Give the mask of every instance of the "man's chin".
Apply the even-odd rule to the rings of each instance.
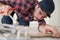
[[[39,20],[44,20],[42,19],[36,19]]]
[[[40,20],[44,20],[42,19],[37,19],[36,21]]]

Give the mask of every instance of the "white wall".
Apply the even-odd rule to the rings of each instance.
[[[60,26],[60,0],[54,0],[55,5],[55,9],[53,13],[52,14],[50,20],[48,17],[46,20],[47,23],[55,26]]]

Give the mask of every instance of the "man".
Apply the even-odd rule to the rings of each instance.
[[[9,0],[11,1],[7,0],[8,1],[4,0],[1,0],[2,3],[3,1],[6,5],[10,5],[16,12],[18,17],[18,21],[20,25],[27,26],[29,26],[29,21],[35,20],[38,21],[39,25],[38,29],[40,29],[38,30],[44,34],[48,32],[49,31],[50,31],[54,34],[51,35],[54,37],[59,37],[59,33],[56,28],[52,27],[49,25],[48,26],[44,20],[44,18],[48,17],[46,16],[50,17],[50,15],[53,11],[54,9],[54,5],[53,0],[42,0],[42,1],[38,3],[38,1],[36,0]],[[5,23],[7,22],[2,22]],[[7,21],[9,21],[8,19]]]

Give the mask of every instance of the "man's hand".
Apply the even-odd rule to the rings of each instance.
[[[3,15],[7,16],[11,14],[13,10],[8,10],[12,7],[9,6],[7,8],[6,6],[5,13]]]
[[[39,27],[39,29],[43,34],[50,33],[51,33],[51,36],[54,37],[60,37],[60,34],[58,30],[54,27],[50,25],[43,25]]]
[[[5,6],[0,8],[2,8],[0,12],[0,14],[7,16],[11,14],[13,10],[9,10],[11,7],[7,5],[3,5]]]

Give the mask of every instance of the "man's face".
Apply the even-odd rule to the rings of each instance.
[[[46,12],[42,11],[40,7],[38,6],[40,5],[36,5],[35,10],[33,14],[35,20],[41,20],[47,17],[47,16]]]

